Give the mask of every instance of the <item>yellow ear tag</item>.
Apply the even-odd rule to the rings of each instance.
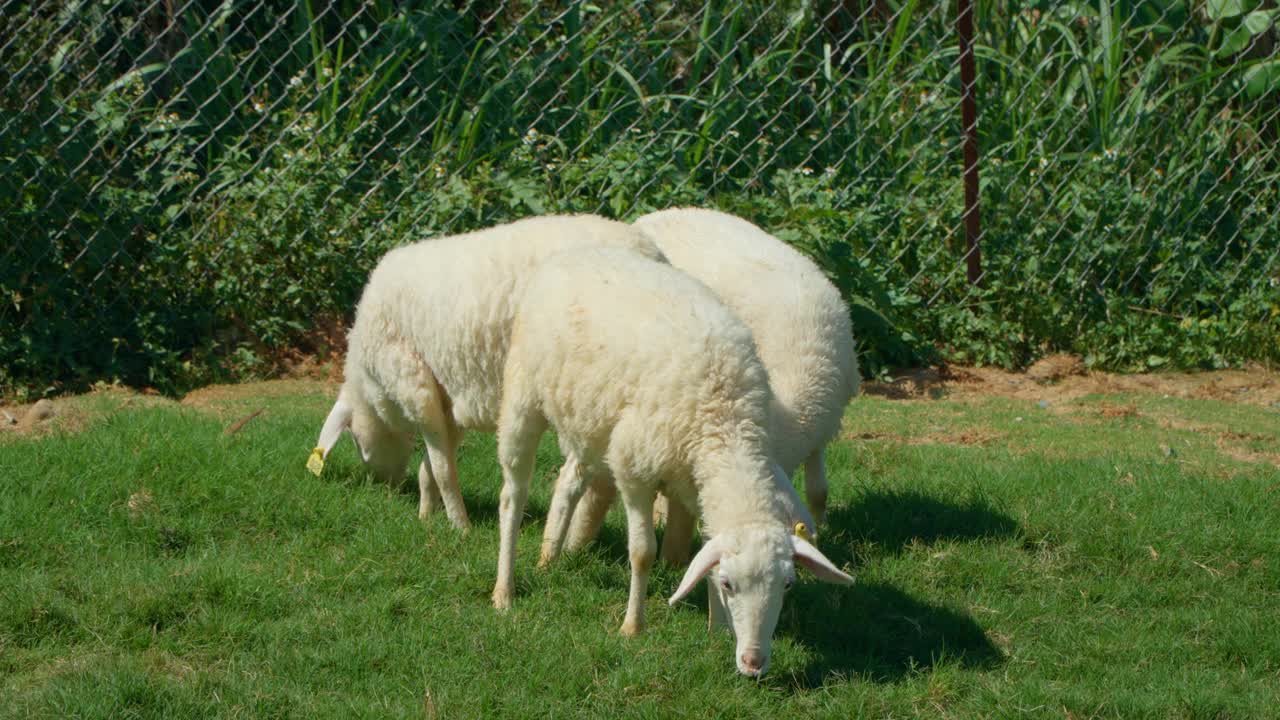
[[[812,539],[804,522],[797,522],[794,527],[793,532],[794,535],[808,542],[812,542]]]
[[[325,462],[323,448],[317,446],[311,453],[306,462],[306,467],[310,472],[316,476],[320,476]]]

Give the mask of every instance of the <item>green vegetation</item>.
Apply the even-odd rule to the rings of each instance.
[[[936,358],[1019,367],[1050,350],[1073,350],[1097,368],[1208,367],[1280,358],[1280,161],[1280,77],[1275,10],[1259,0],[978,2],[977,49],[983,158],[984,287],[969,287],[962,266],[959,99],[951,5],[901,0],[866,3],[760,2],[580,3],[268,0],[257,4],[196,0],[172,17],[167,3],[0,0],[4,64],[0,80],[0,234],[0,388],[38,394],[113,378],[174,392],[218,376],[267,374],[285,350],[323,351],[315,330],[348,316],[367,272],[388,247],[544,212],[595,211],[622,218],[677,204],[715,205],[755,220],[813,256],[850,298],[867,372]]]
[[[366,481],[350,442],[338,447],[321,479],[307,474],[302,464],[331,399],[314,386],[291,394],[247,388],[208,411],[155,399],[89,395],[80,411],[62,414],[82,429],[38,438],[0,437],[0,717],[793,717],[983,717],[1250,718],[1270,716],[1280,685],[1280,639],[1269,629],[1280,601],[1280,520],[1273,511],[1280,418],[1274,409],[1154,397],[1090,398],[1049,407],[1013,400],[893,402],[865,397],[849,408],[845,437],[831,450],[832,525],[819,540],[825,552],[858,573],[858,585],[843,591],[802,578],[783,611],[770,673],[760,684],[735,675],[728,634],[706,635],[704,595],[673,609],[664,603],[680,572],[661,568],[650,585],[650,631],[633,641],[619,636],[628,576],[622,518],[615,511],[598,546],[539,571],[534,566],[548,491],[559,457],[546,442],[519,555],[517,607],[499,616],[488,605],[496,555],[497,470],[490,436],[475,434],[465,444],[460,477],[477,527],[463,540],[440,515],[420,525],[414,495]],[[262,405],[267,411],[230,437],[220,432],[230,421]]]

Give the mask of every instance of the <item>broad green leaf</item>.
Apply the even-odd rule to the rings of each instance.
[[[1239,52],[1248,46],[1253,36],[1246,28],[1242,26],[1230,32],[1224,36],[1219,46],[1215,51],[1215,55],[1220,58],[1230,56]]]
[[[50,61],[49,61],[51,73],[56,74],[61,68],[66,56],[69,51],[80,43],[75,40],[68,40],[59,45]]]
[[[1243,27],[1248,29],[1250,33],[1255,35],[1267,31],[1275,21],[1277,15],[1280,14],[1280,10],[1262,10],[1249,13],[1245,18],[1243,22]]]
[[[1206,12],[1211,19],[1215,20],[1219,20],[1238,16],[1245,13],[1257,4],[1252,0],[1209,0],[1206,4]]]
[[[1246,91],[1251,98],[1256,98],[1273,92],[1280,91],[1280,59],[1274,59],[1252,66],[1244,75],[1244,80]]]

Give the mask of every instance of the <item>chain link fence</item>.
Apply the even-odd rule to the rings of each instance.
[[[957,7],[914,0],[819,2],[428,2],[285,0],[0,0],[0,386],[38,392],[111,378],[174,389],[216,376],[270,371],[287,350],[326,351],[326,329],[346,319],[376,258],[395,245],[539,213],[590,211],[624,219],[677,204],[710,205],[750,218],[813,256],[848,296],[868,369],[948,358],[1017,366],[1053,350],[1075,351],[1098,367],[1213,366],[1280,359],[1280,34],[1273,0],[982,1],[973,15],[982,225],[970,229],[982,261],[967,271],[963,140]]]

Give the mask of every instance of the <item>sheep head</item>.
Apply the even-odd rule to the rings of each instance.
[[[670,600],[672,605],[683,597],[705,576],[711,583],[708,592],[717,594],[709,602],[720,601],[727,610],[736,639],[735,663],[740,673],[754,677],[764,674],[769,664],[772,638],[786,592],[795,581],[795,565],[807,566],[823,581],[846,585],[854,583],[854,578],[842,572],[811,544],[778,526],[746,526],[729,529],[710,539],[693,559],[680,585]]]
[[[366,467],[379,481],[394,483],[402,478],[413,448],[412,436],[395,430],[378,416],[369,404],[356,399],[345,387],[328,415],[322,429],[316,450],[320,452],[320,467],[344,431],[350,432]]]

